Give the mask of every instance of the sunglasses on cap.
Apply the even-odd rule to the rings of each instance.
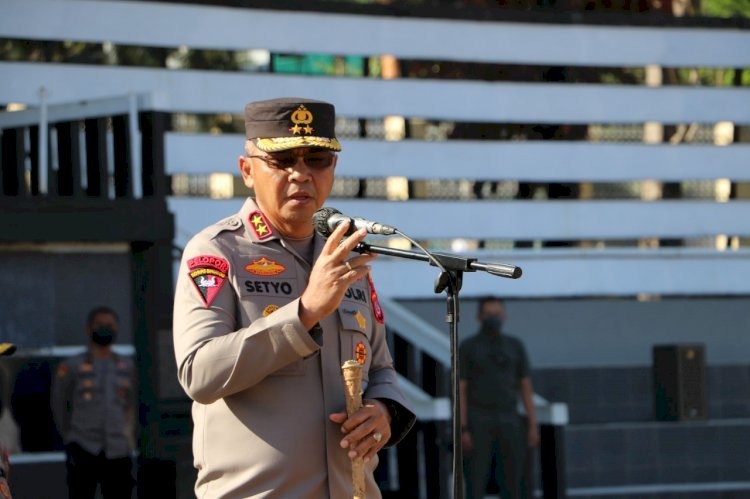
[[[251,155],[246,157],[251,158],[257,158],[262,160],[269,166],[277,169],[284,170],[295,167],[300,157],[306,166],[313,170],[322,170],[330,167],[334,164],[335,153],[327,151],[314,151],[305,154],[297,155],[290,152],[270,153],[267,155]]]

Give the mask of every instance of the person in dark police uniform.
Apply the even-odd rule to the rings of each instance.
[[[110,308],[102,306],[90,310],[87,321],[88,347],[86,351],[61,361],[57,367],[52,389],[52,409],[56,425],[65,445],[68,493],[69,499],[83,499],[96,497],[97,486],[101,486],[101,493],[104,499],[131,499],[134,482],[132,471],[132,455],[134,448],[136,391],[134,366],[131,360],[114,353],[111,346],[117,334],[119,322],[117,314]]]
[[[462,442],[465,464],[466,499],[481,499],[485,497],[490,477],[492,459],[496,460],[495,477],[501,499],[521,499],[527,496],[522,485],[525,464],[529,448],[539,445],[539,433],[533,397],[533,387],[530,374],[530,365],[524,345],[519,339],[504,332],[502,326],[506,316],[504,302],[497,297],[489,296],[479,300],[477,317],[481,325],[478,333],[464,340],[459,347],[459,380]],[[517,410],[519,396],[526,413],[526,423]]]
[[[193,459],[197,470],[196,495],[202,498],[275,498],[322,499],[352,497],[352,457],[364,457],[367,498],[381,498],[373,473],[378,463],[378,451],[401,440],[416,420],[400,390],[386,340],[384,319],[368,264],[375,256],[351,251],[367,234],[362,229],[345,238],[349,223],[340,225],[327,239],[314,231],[313,214],[324,205],[332,187],[341,145],[334,134],[335,110],[331,103],[303,98],[281,98],[249,103],[245,108],[246,153],[237,160],[245,185],[254,191],[237,213],[204,229],[186,244],[178,274],[174,305],[174,345],[180,384],[193,400]],[[362,366],[363,407],[348,418],[341,368],[344,362],[354,359]]]

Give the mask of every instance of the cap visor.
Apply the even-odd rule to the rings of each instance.
[[[274,152],[303,147],[317,147],[337,151],[341,151],[342,147],[338,140],[334,138],[307,136],[302,137],[289,137],[267,138],[259,138],[255,139],[256,146],[263,151],[268,152]]]

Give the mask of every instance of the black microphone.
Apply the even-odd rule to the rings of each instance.
[[[322,207],[313,214],[313,224],[316,232],[325,237],[329,237],[339,224],[346,221],[350,221],[350,226],[346,234],[347,236],[352,234],[357,230],[364,227],[368,233],[382,235],[391,235],[397,232],[396,228],[357,217],[349,217],[344,215],[334,208],[328,207]]]

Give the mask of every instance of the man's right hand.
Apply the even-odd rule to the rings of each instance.
[[[314,264],[307,287],[300,298],[299,318],[306,328],[310,329],[324,317],[332,313],[339,305],[350,285],[370,272],[371,267],[367,264],[375,258],[377,254],[363,254],[349,259],[350,254],[359,243],[366,237],[367,233],[365,229],[360,229],[348,237],[342,240],[349,227],[349,223],[345,222],[338,225],[326,242],[320,255]]]

